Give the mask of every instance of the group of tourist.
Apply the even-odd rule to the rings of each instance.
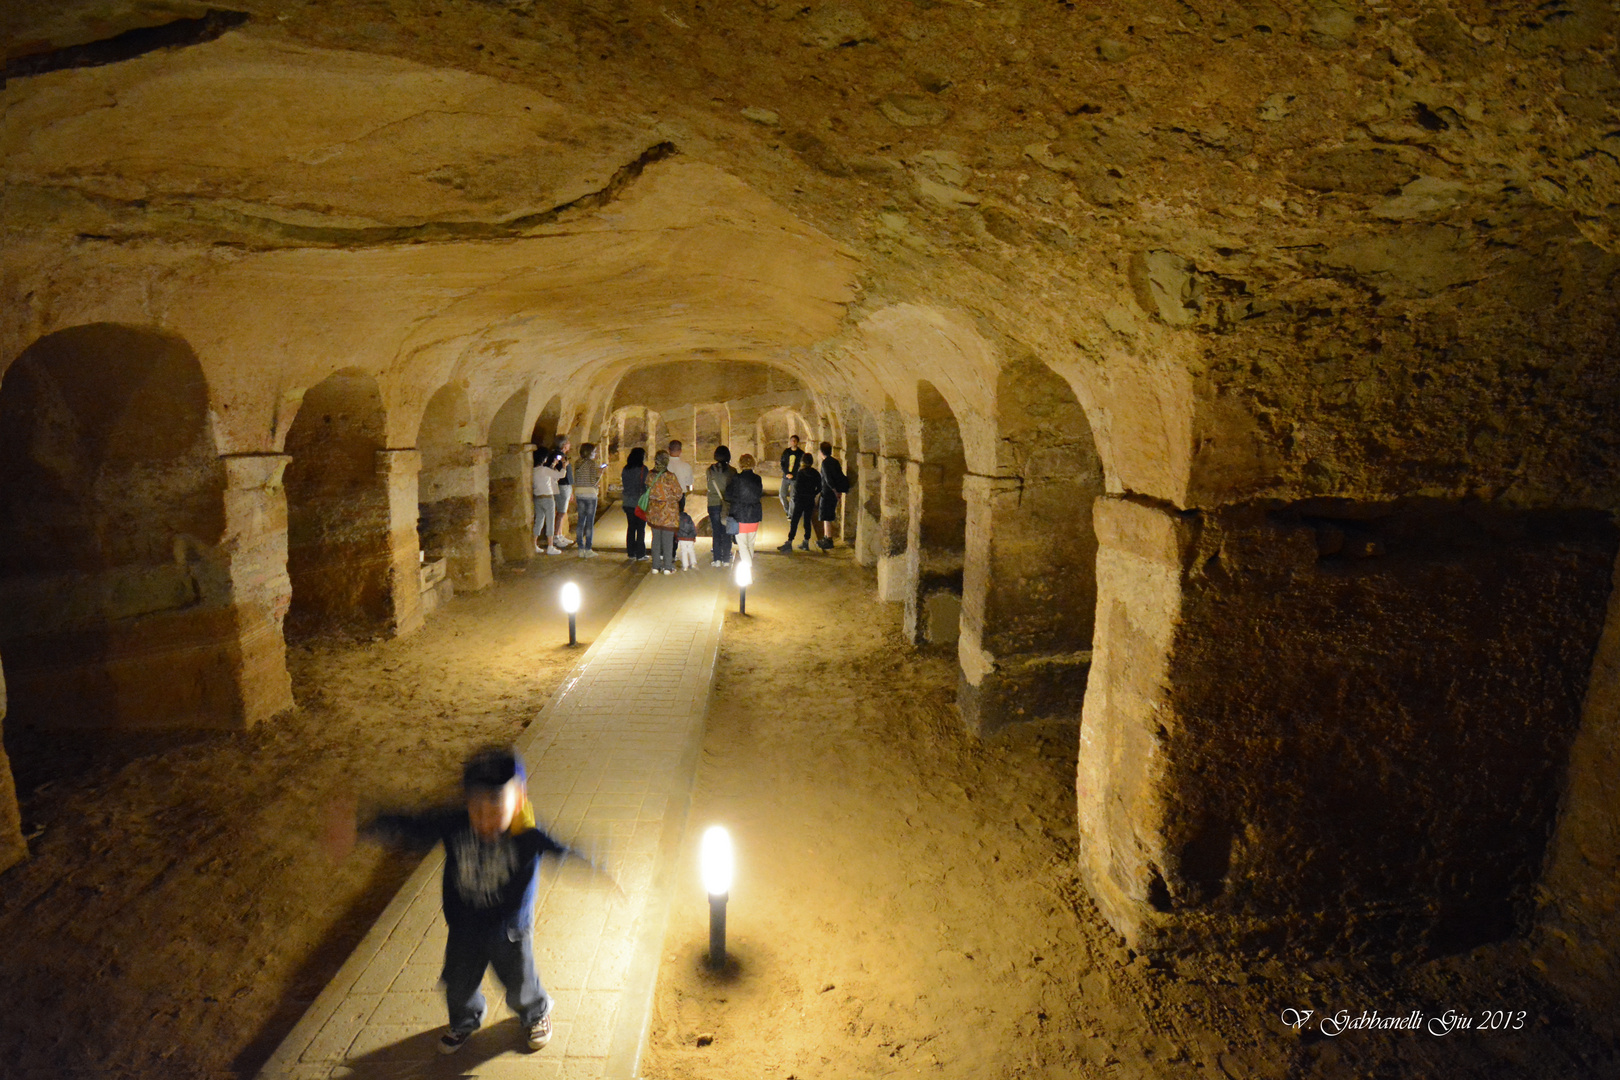
[[[631,562],[650,561],[655,575],[696,568],[697,525],[686,506],[696,481],[691,464],[683,459],[683,442],[673,439],[666,449],[658,450],[649,468],[643,447],[632,448],[621,473],[622,505],[627,518],[626,555]],[[577,460],[569,460],[570,440],[563,436],[552,449],[537,451],[533,473],[535,549],[551,556],[576,543],[581,558],[595,557],[593,539],[604,469],[596,459],[597,445],[583,443]],[[705,473],[704,491],[712,538],[711,567],[730,567],[738,558],[751,562],[763,513],[764,484],[751,454],[742,454],[733,468],[730,448],[720,445]],[[781,502],[790,519],[789,541],[777,550],[791,554],[801,521],[804,535],[799,550],[807,550],[812,531],[816,531],[818,548],[831,551],[839,500],[850,486],[829,442],[820,443],[820,466],[794,435],[781,458]],[[571,501],[578,507],[577,537],[572,541],[562,533]]]
[[[549,555],[561,554],[562,549],[576,545],[580,558],[594,558],[594,529],[604,468],[596,459],[597,445],[592,443],[582,444],[577,462],[569,459],[571,440],[564,436],[559,438],[554,448],[537,450],[532,475],[532,492],[534,504],[533,530],[535,549]],[[577,541],[562,534],[571,501],[577,506]]]
[[[779,497],[789,518],[788,540],[777,550],[791,554],[795,537],[802,521],[803,533],[799,549],[807,551],[813,530],[817,532],[817,546],[826,552],[834,546],[832,536],[840,496],[849,490],[849,482],[829,443],[823,441],[819,447],[822,460],[818,469],[810,452],[801,449],[799,437],[792,435],[780,461],[782,480]]]

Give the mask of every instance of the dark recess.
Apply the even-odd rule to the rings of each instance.
[[[247,22],[250,16],[245,12],[211,9],[203,17],[178,20],[158,26],[133,29],[110,38],[17,58],[7,61],[0,85],[11,79],[32,76],[63,69],[100,66],[124,61],[161,49],[196,44],[214,40],[226,32]]]

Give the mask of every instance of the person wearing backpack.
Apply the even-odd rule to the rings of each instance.
[[[819,447],[822,458],[820,471],[821,487],[818,510],[821,536],[818,540],[818,547],[828,552],[835,546],[831,536],[834,524],[837,520],[839,497],[848,492],[850,485],[839,461],[832,454],[832,445],[824,440]]]
[[[642,498],[646,491],[648,472],[645,463],[645,448],[635,446],[629,453],[621,474],[622,494],[622,506],[627,518],[626,550],[628,561],[646,561],[649,557],[646,544],[646,521],[640,509]]]
[[[717,567],[729,566],[731,559],[731,537],[725,526],[726,511],[725,502],[725,493],[732,477],[737,475],[730,465],[731,455],[729,448],[723,444],[716,447],[713,462],[706,471],[707,509],[711,527],[711,565]]]

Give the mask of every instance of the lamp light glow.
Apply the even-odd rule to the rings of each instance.
[[[708,962],[712,969],[721,970],[726,966],[726,909],[734,872],[734,861],[732,845],[727,830],[719,826],[712,826],[706,830],[701,843],[700,865],[704,886],[709,895],[710,919],[710,946]]]
[[[701,870],[704,887],[711,896],[722,896],[728,894],[731,887],[734,873],[734,858],[731,840],[726,829],[720,826],[711,826],[704,834],[701,844]]]
[[[569,646],[577,646],[576,621],[576,615],[581,605],[581,592],[579,586],[571,581],[564,584],[560,593],[560,603],[568,618],[569,638]]]
[[[752,584],[751,560],[739,559],[734,574],[735,583],[741,588],[745,588]]]

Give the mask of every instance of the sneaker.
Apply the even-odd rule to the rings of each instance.
[[[458,1032],[452,1029],[446,1031],[438,1041],[438,1049],[441,1054],[447,1055],[455,1053],[470,1039],[473,1031]]]
[[[799,546],[799,550],[804,551],[809,551],[809,546],[808,541],[802,541]]]
[[[787,553],[791,554],[793,546],[791,540],[779,546],[777,550],[783,553]]]
[[[564,536],[558,536],[555,540],[556,545],[560,548],[566,548],[573,545],[574,541]]]
[[[561,550],[553,545],[554,546],[549,546],[545,549],[544,553],[548,555],[557,555],[561,554]]]
[[[592,549],[587,549],[581,553],[582,557],[587,558],[595,558],[599,555]]]
[[[634,561],[641,562],[646,562],[651,560],[651,555],[644,555],[643,556],[637,557]]]
[[[544,1048],[551,1040],[553,1032],[552,1022],[548,1014],[535,1021],[527,1028],[527,1045],[532,1050],[539,1050]]]

